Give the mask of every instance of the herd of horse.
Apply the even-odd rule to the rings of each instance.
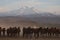
[[[23,37],[30,37],[35,36],[33,37],[38,37],[43,35],[44,37],[44,35],[49,36],[59,36],[60,34],[60,29],[55,27],[47,28],[49,27],[45,28],[39,27],[40,28],[36,28],[26,27],[28,28],[24,27],[23,26],[22,33],[23,31],[22,35],[23,33]],[[20,36],[21,34],[20,35],[21,31],[21,28],[19,27],[12,27],[14,28],[10,27],[6,29],[1,27],[0,28],[0,36],[6,36],[6,35],[10,37],[11,35],[11,37],[14,36]]]

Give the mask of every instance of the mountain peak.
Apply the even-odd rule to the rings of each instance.
[[[35,12],[33,6],[32,8],[26,7],[21,7],[23,8],[19,8],[19,9],[8,12],[4,13],[0,13],[0,17],[1,15],[4,16],[19,16],[17,15],[22,16],[43,16],[46,17],[44,16],[48,17],[52,17],[59,16],[52,13],[46,12],[38,12],[37,14],[36,10]]]

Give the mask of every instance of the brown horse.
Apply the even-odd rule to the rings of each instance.
[[[7,36],[10,36],[10,29],[9,28],[5,31],[7,32]]]
[[[16,27],[11,28],[11,27],[7,29],[7,36],[19,36],[20,34],[20,27],[16,28]]]
[[[48,29],[47,28],[43,28],[41,31],[41,35],[47,35],[48,31]]]
[[[23,38],[24,36],[27,37],[25,36],[31,37],[33,33],[31,28],[29,27],[27,28],[23,28]]]
[[[33,31],[34,37],[38,38],[39,36],[39,28],[33,28]]]
[[[5,36],[6,29],[4,27],[2,30],[3,36]]]
[[[1,35],[2,28],[0,26],[0,37]]]
[[[51,27],[52,28],[48,29],[48,35],[50,36],[54,36],[59,35],[59,28],[58,30],[55,26],[55,28]]]
[[[21,31],[19,26],[17,29],[17,35],[19,36]]]
[[[7,36],[12,36],[12,31],[13,29],[11,27],[7,29]]]

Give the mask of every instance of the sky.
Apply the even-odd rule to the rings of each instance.
[[[18,9],[22,7],[27,7],[25,6],[29,7],[33,7],[35,11],[40,12],[41,11],[46,12],[50,12],[55,13],[53,12],[60,13],[60,0],[0,0],[0,12],[6,12]]]

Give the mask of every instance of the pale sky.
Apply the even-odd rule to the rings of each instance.
[[[30,7],[34,7],[35,9],[35,11],[39,11],[48,12],[55,12],[60,13],[60,0],[0,0],[0,12],[6,12],[18,9],[19,8],[27,6]]]

